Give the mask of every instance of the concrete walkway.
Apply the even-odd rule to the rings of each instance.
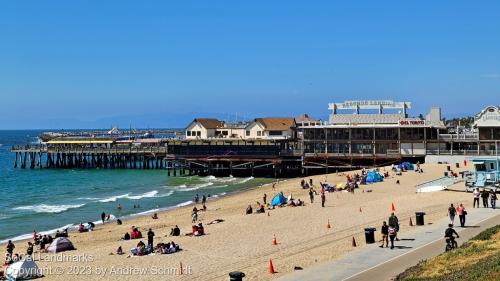
[[[435,256],[443,252],[445,247],[444,232],[450,219],[444,218],[432,224],[415,227],[413,231],[400,234],[401,241],[395,242],[396,249],[378,248],[379,242],[366,246],[350,253],[339,259],[308,268],[277,279],[283,281],[308,280],[312,281],[327,280],[337,281],[342,280],[364,280],[368,281],[387,280],[402,272],[407,268],[416,264],[421,260]],[[478,234],[483,230],[499,223],[500,209],[494,210],[481,208],[479,209],[469,209],[465,228],[455,227],[460,236],[459,244]],[[458,224],[458,215],[454,223]]]

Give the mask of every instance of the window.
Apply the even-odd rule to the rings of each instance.
[[[191,136],[191,131],[187,131],[187,136]]]
[[[250,136],[250,131],[248,129],[246,132],[246,136]]]
[[[198,131],[196,132],[198,137],[201,137],[201,131]]]
[[[282,135],[282,131],[269,131],[269,135],[272,136],[280,136]]]
[[[262,136],[262,131],[257,131],[257,136]]]

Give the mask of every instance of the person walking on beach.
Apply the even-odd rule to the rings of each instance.
[[[263,199],[263,204],[266,205],[267,205],[267,195],[265,192],[262,199]]]
[[[397,239],[397,234],[399,231],[399,221],[397,215],[396,217],[394,211],[389,218],[388,220],[389,224],[389,226],[392,225],[396,232],[395,237],[396,241],[399,241],[398,237]]]
[[[484,208],[488,208],[488,204],[489,192],[485,189],[483,189],[481,193],[482,200],[483,202],[483,206]]]
[[[454,206],[453,205],[452,203],[448,209],[448,212],[450,220],[450,224],[454,224],[454,219],[456,214],[456,210]]]
[[[101,219],[103,224],[104,224],[106,216],[105,212],[102,212],[101,215]]]
[[[394,249],[394,240],[396,239],[397,235],[397,231],[395,225],[391,224],[389,224],[388,231],[389,238],[391,243],[391,249]]]
[[[496,209],[496,204],[497,196],[495,192],[494,191],[490,191],[491,195],[490,193],[491,208],[494,209]]]
[[[191,213],[192,219],[192,223],[195,223],[198,219],[198,211],[196,207],[194,207],[192,211],[192,215]]]
[[[461,203],[457,209],[457,213],[459,216],[460,223],[461,227],[464,227],[465,225],[466,217],[467,213],[463,204],[462,205]]]
[[[6,246],[7,256],[8,254],[7,258],[9,259],[12,258],[13,252],[15,248],[15,247],[14,243],[10,240],[9,240]]]
[[[325,205],[326,197],[324,192],[322,193],[321,194],[321,202],[323,208]]]
[[[313,203],[314,199],[314,192],[313,188],[310,188],[309,191],[309,196],[311,204]]]
[[[205,195],[202,195],[202,204],[205,204],[207,199]]]
[[[200,203],[199,202],[199,196],[197,193],[194,198],[195,205],[196,204]]]
[[[147,234],[148,243],[148,247],[151,247],[149,248],[153,249],[153,241],[155,234],[150,227],[149,230]]]
[[[386,222],[385,220],[381,228],[382,240],[382,244],[378,247],[383,248],[384,246],[384,241],[387,248],[388,246],[388,241],[389,231],[389,227]]]
[[[476,188],[473,192],[474,199],[473,202],[473,208],[477,207],[476,206],[476,202],[477,204],[478,209],[479,207],[479,202],[480,192],[478,188]]]

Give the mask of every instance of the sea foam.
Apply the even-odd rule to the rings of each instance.
[[[39,204],[37,205],[23,206],[12,208],[15,210],[19,210],[32,211],[38,213],[60,213],[70,209],[79,208],[85,205],[85,204],[64,205],[53,205],[43,204]]]

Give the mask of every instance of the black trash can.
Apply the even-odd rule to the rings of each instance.
[[[447,167],[447,171],[451,171],[451,168],[449,164]]]
[[[233,272],[230,272],[229,275],[229,281],[242,281],[244,276],[246,275],[242,272],[237,271]]]
[[[376,230],[376,228],[365,228],[365,236],[366,244],[371,244],[375,243],[375,238],[374,233]]]
[[[421,226],[425,224],[424,221],[424,217],[425,213],[423,212],[418,212],[414,213],[416,214],[416,225],[420,225]]]
[[[460,168],[460,164],[458,163],[456,163],[456,168]]]
[[[444,177],[448,177],[448,172],[444,172]]]

